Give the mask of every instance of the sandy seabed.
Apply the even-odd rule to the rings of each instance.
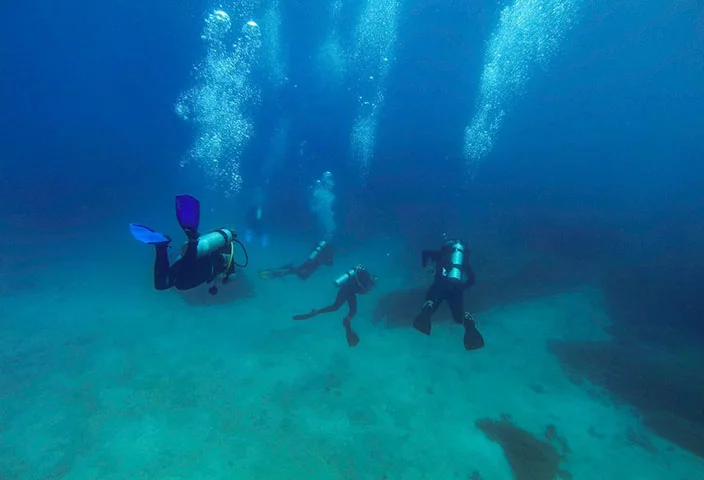
[[[501,305],[475,315],[488,346],[471,354],[462,348],[462,328],[439,317],[429,338],[409,328],[388,328],[371,320],[378,297],[405,285],[406,272],[394,270],[391,248],[377,247],[345,253],[331,269],[322,270],[305,283],[296,279],[260,280],[255,270],[304,256],[308,246],[286,242],[288,246],[255,261],[238,282],[223,287],[216,298],[205,292],[155,292],[151,287],[151,249],[139,245],[90,262],[59,262],[41,269],[30,288],[2,292],[0,306],[0,479],[158,479],[162,480],[287,479],[509,480],[514,478],[503,449],[475,426],[476,419],[505,417],[542,440],[549,424],[569,446],[560,466],[575,479],[694,480],[704,477],[704,461],[645,431],[633,409],[610,400],[607,394],[588,384],[576,384],[568,379],[546,344],[554,339],[603,340],[610,322],[599,291],[587,286],[540,298]],[[355,348],[347,347],[341,322],[345,310],[303,322],[292,322],[291,316],[331,302],[335,293],[331,280],[337,273],[369,256],[384,259],[369,267],[383,278],[376,290],[360,300],[360,312],[353,322],[362,342]],[[634,432],[646,438],[657,454],[633,441]]]

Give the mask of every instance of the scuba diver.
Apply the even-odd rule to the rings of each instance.
[[[189,195],[177,195],[176,200],[176,211],[177,219],[187,238],[187,242],[183,247],[181,253],[173,263],[169,264],[168,251],[171,238],[142,225],[130,223],[130,229],[134,238],[143,243],[155,245],[156,255],[154,267],[154,285],[157,290],[166,290],[174,286],[179,290],[188,290],[205,283],[214,283],[209,289],[210,294],[215,295],[218,291],[218,279],[224,284],[235,271],[235,267],[245,268],[249,261],[246,249],[236,237],[236,233],[231,229],[222,228],[203,235],[198,234],[200,215],[200,203],[196,198]],[[234,243],[240,244],[245,256],[245,263],[241,265],[234,261]]]
[[[290,275],[297,275],[301,280],[306,280],[322,265],[332,266],[333,262],[333,249],[329,240],[325,239],[320,242],[311,252],[305,262],[298,266],[294,266],[294,264],[288,264],[278,268],[263,270],[259,272],[259,277],[265,279],[274,278],[278,278]]]
[[[359,336],[351,329],[351,321],[357,312],[357,294],[367,294],[375,285],[377,279],[370,274],[363,266],[358,265],[345,273],[335,280],[335,284],[339,289],[334,302],[330,305],[321,309],[315,309],[308,313],[294,316],[293,320],[305,320],[320,314],[337,311],[346,301],[348,305],[348,313],[343,319],[343,325],[345,329],[347,342],[350,347],[355,347],[359,342]]]
[[[463,291],[475,284],[475,275],[469,263],[469,251],[466,250],[465,243],[460,240],[447,240],[438,251],[422,251],[422,264],[425,269],[429,259],[435,263],[435,279],[428,291],[421,311],[416,317],[413,324],[418,331],[427,335],[431,334],[431,317],[445,300],[447,300],[455,323],[464,325],[464,345],[466,350],[476,350],[484,347],[484,339],[477,329],[472,315],[464,310]]]

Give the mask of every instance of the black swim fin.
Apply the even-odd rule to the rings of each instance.
[[[420,332],[426,335],[431,335],[431,321],[432,309],[424,308],[416,317],[413,323],[414,328]]]
[[[485,344],[483,337],[477,329],[474,321],[470,319],[466,319],[464,323],[465,330],[464,335],[464,343],[465,349],[469,351],[481,349]]]
[[[343,321],[343,325],[345,329],[346,333],[346,338],[347,342],[350,347],[354,347],[358,345],[360,340],[358,334],[352,330],[351,325],[351,321],[346,318]]]

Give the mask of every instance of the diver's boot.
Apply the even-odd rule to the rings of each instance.
[[[485,344],[484,340],[480,332],[477,330],[476,325],[472,316],[469,312],[465,312],[464,317],[464,345],[466,350],[470,351],[482,348]]]
[[[431,335],[431,318],[433,311],[434,305],[433,301],[428,300],[424,304],[420,313],[416,317],[413,323],[414,328],[420,332],[426,335]]]

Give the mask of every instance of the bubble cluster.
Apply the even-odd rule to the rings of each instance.
[[[267,77],[270,84],[276,87],[280,87],[288,80],[287,75],[287,70],[282,49],[281,31],[282,17],[279,0],[271,0],[262,17],[261,22],[261,27],[263,31],[262,40],[262,54],[264,66],[267,72]]]
[[[234,29],[231,16],[221,8],[211,12],[206,18],[202,36],[206,49],[204,59],[193,68],[194,86],[179,96],[175,108],[176,113],[183,119],[193,123],[196,135],[195,141],[182,165],[192,161],[203,168],[214,186],[223,189],[226,194],[238,193],[243,182],[239,174],[241,153],[253,130],[253,124],[248,109],[260,100],[260,91],[252,83],[249,77],[261,46],[261,30],[254,20],[245,22],[240,29]]]
[[[469,174],[473,173],[481,160],[485,158],[491,151],[507,110],[511,108],[516,99],[524,90],[534,67],[545,68],[556,53],[567,32],[576,18],[579,8],[579,0],[516,0],[513,4],[504,8],[501,13],[498,26],[489,39],[475,114],[470,125],[465,130],[464,155],[468,162]]]
[[[362,176],[365,177],[369,171],[374,152],[379,113],[384,103],[386,79],[389,68],[389,60],[394,52],[397,40],[399,0],[367,0],[359,19],[354,35],[354,47],[350,55],[350,63],[359,74],[360,80],[357,85],[359,103],[358,112],[351,135],[351,145],[352,157],[358,165]]]
[[[316,64],[318,73],[323,83],[329,86],[339,87],[346,76],[347,72],[347,62],[339,30],[343,6],[342,0],[333,0],[329,7],[329,12],[328,23],[330,30],[325,40],[319,48],[316,57]]]
[[[318,72],[324,84],[328,86],[339,87],[346,78],[348,69],[344,50],[340,39],[338,33],[331,33],[318,50],[316,61]]]
[[[393,52],[397,39],[399,0],[367,0],[356,26],[354,33],[354,48],[351,53],[351,61],[359,71],[367,72],[371,76],[379,77],[383,76],[388,68],[388,58]]]
[[[362,105],[352,127],[351,138],[351,154],[359,170],[360,175],[364,178],[369,174],[373,157],[379,120],[379,113],[380,109],[383,104],[383,98],[384,90],[379,88],[378,97],[374,102],[370,102]]]

